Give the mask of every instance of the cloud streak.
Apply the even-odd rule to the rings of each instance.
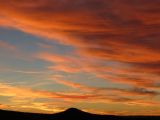
[[[17,50],[16,46],[13,45],[7,42],[5,42],[1,40],[0,41],[0,48],[3,49],[12,51],[16,51]]]

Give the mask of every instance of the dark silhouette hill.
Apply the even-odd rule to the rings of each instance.
[[[0,120],[160,120],[160,116],[122,116],[106,115],[101,115],[93,114],[86,112],[80,110],[75,108],[71,108],[59,113],[51,114],[44,114],[32,113],[16,112],[14,111],[0,110]]]

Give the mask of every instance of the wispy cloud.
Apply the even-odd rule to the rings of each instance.
[[[128,89],[112,88],[106,88],[108,87],[104,88],[91,87],[84,85],[81,85],[83,84],[73,82],[66,80],[58,79],[60,80],[56,79],[58,80],[53,80],[55,81],[59,84],[62,84],[69,87],[82,90],[82,91],[89,92],[95,94],[100,94],[106,96],[106,95],[110,96],[114,96],[112,95],[117,96],[115,95],[120,96],[149,96],[151,97],[159,95],[160,93],[159,93],[155,91],[151,91],[143,88],[132,88]]]
[[[16,46],[13,45],[7,42],[0,40],[0,49],[3,49],[12,51],[16,51],[17,50]]]

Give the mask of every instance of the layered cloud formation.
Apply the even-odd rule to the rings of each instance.
[[[152,97],[159,97],[160,77],[160,37],[159,33],[160,29],[160,0],[149,1],[151,0],[114,0],[110,1],[104,0],[37,0],[16,0],[12,1],[0,0],[0,26],[20,30],[24,32],[48,39],[73,48],[72,52],[67,55],[56,54],[52,52],[40,51],[34,56],[36,58],[52,64],[46,68],[52,71],[60,71],[69,74],[74,74],[82,72],[95,75],[97,79],[102,79],[107,82],[114,84],[126,85],[126,88],[122,89],[118,87],[116,88],[98,88],[90,87],[62,80],[54,80],[58,83],[75,89],[77,88],[90,94],[83,96],[59,95],[63,98],[81,98],[92,99],[92,97],[100,101],[114,102],[121,101],[121,103],[142,103],[145,105],[160,105],[154,98],[151,102],[146,102]],[[0,47],[4,46],[13,49],[15,48],[3,42],[0,42]],[[140,96],[140,99],[136,99],[132,96]],[[94,91],[99,93],[95,98]],[[111,93],[115,96],[113,97],[107,93]]]

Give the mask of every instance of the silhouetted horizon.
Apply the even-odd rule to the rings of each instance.
[[[160,118],[160,116],[127,116],[111,115],[105,115],[95,114],[83,111],[79,109],[75,108],[69,108],[61,112],[50,114],[34,113],[22,112],[6,110],[0,110],[0,118],[3,118],[5,120],[12,120],[10,119],[17,120],[152,120],[159,120]]]
[[[11,112],[20,113],[35,114],[40,114],[49,115],[63,113],[83,113],[96,115],[107,116],[156,116],[160,117],[160,115],[142,115],[144,114],[140,115],[127,115],[123,114],[125,115],[121,114],[108,114],[102,113],[104,114],[100,113],[88,112],[89,111],[82,110],[78,108],[72,107],[68,108],[67,108],[59,112],[52,112],[48,113],[42,112],[34,112],[22,111],[14,110],[4,109],[0,109],[0,113],[2,111]]]

